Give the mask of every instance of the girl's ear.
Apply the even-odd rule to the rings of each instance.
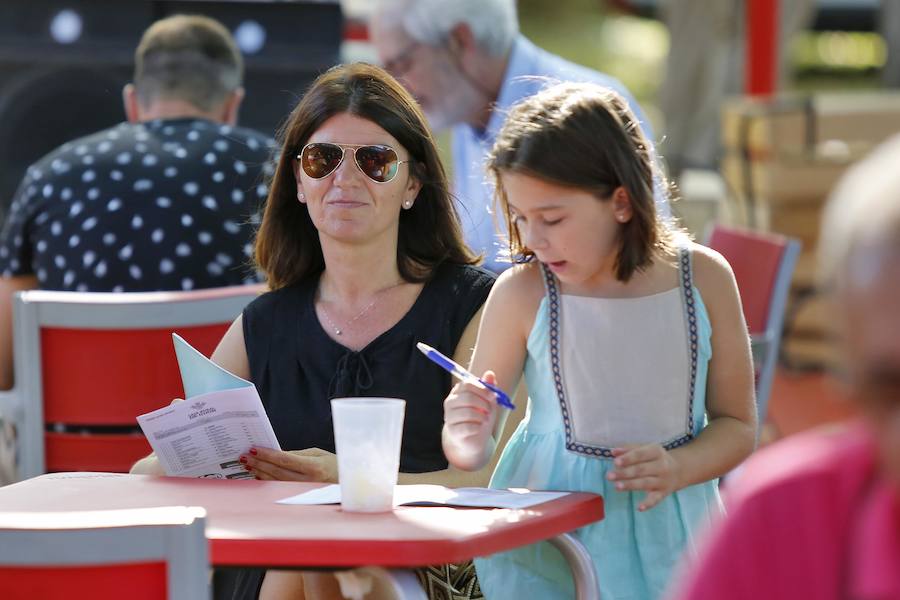
[[[613,191],[611,199],[614,217],[620,223],[626,223],[630,221],[633,216],[633,211],[630,196],[624,186],[619,186]]]

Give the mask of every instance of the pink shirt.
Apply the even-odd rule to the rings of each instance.
[[[819,430],[798,435],[763,450],[751,459],[735,487],[727,495],[728,516],[709,537],[696,562],[691,563],[676,599],[704,599],[831,600],[846,599],[865,600],[900,599],[900,492],[877,474],[875,443],[863,423],[854,423],[838,429]]]

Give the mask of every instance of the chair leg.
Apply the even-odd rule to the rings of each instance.
[[[575,586],[575,600],[600,600],[599,589],[599,584],[592,558],[582,543],[573,535],[573,534],[567,533],[547,540],[561,552],[572,570]]]

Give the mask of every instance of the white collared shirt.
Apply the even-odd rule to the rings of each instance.
[[[507,230],[502,215],[495,211],[492,185],[488,182],[485,169],[485,158],[492,147],[509,109],[518,101],[537,92],[548,85],[564,81],[591,82],[611,88],[622,95],[638,118],[647,139],[654,140],[651,127],[640,107],[628,90],[615,78],[565,60],[538,47],[520,34],[513,45],[507,69],[496,104],[485,130],[481,132],[467,124],[460,124],[452,127],[453,190],[460,203],[460,215],[466,241],[473,250],[485,254],[484,266],[498,273],[510,266],[508,262],[498,261],[498,252],[508,250],[505,234],[501,237],[497,232]],[[671,214],[661,183],[656,185],[657,210],[666,218]]]

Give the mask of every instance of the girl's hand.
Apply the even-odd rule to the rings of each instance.
[[[240,457],[241,462],[249,472],[253,474],[257,479],[266,480],[298,481],[330,483],[338,483],[336,454],[315,448],[293,451],[284,451],[262,448],[252,448],[248,454]]]
[[[607,474],[607,479],[615,482],[616,489],[620,491],[630,490],[647,492],[643,502],[638,506],[638,510],[645,511],[656,506],[664,497],[681,488],[679,466],[675,458],[659,444],[649,444],[647,445],[626,445],[612,450],[615,468]]]
[[[493,392],[468,383],[458,383],[452,388],[451,392],[444,402],[445,436],[448,442],[463,455],[479,455],[483,453],[488,439],[492,436],[497,417],[495,409],[496,400]],[[486,371],[481,379],[494,385],[496,381],[493,371]]]

